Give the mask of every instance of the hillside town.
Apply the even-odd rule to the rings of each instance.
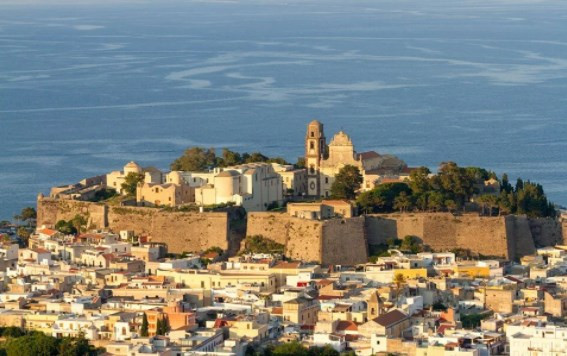
[[[563,355],[567,349],[567,249],[561,216],[547,200],[540,185],[518,179],[516,185],[483,169],[444,162],[436,174],[423,167],[410,167],[397,157],[372,151],[357,153],[350,137],[340,130],[327,145],[323,124],[314,120],[307,125],[304,157],[295,164],[257,154],[238,154],[225,149],[221,158],[204,149],[189,149],[167,172],[130,161],[122,169],[50,189],[49,197],[38,197],[38,215],[21,214],[17,238],[12,227],[4,227],[0,249],[0,335],[17,351],[17,339],[39,334],[60,340],[87,340],[91,354],[125,355],[371,355]],[[211,235],[216,220],[207,220],[210,213],[225,214],[226,245],[216,245]],[[60,207],[49,218],[39,207],[44,200],[92,204]],[[183,226],[174,237],[158,238],[176,216]],[[415,230],[418,220],[395,220],[424,215],[442,225],[434,230],[430,222]],[[128,229],[118,228],[119,214],[123,220],[143,221]],[[148,219],[155,210],[166,215],[165,223]],[[195,229],[212,231],[195,241]],[[267,220],[263,231],[247,225]],[[95,216],[90,206],[102,209],[102,216]],[[451,243],[444,235],[449,230],[454,235]],[[489,241],[482,251],[474,246]]]
[[[48,228],[40,228],[29,238],[29,247],[23,248],[5,238],[0,249],[2,272],[0,300],[0,326],[5,330],[15,327],[28,331],[38,331],[54,337],[83,337],[110,355],[247,355],[291,342],[302,347],[326,347],[341,353],[361,355],[395,354],[412,355],[558,355],[565,352],[567,301],[566,288],[567,246],[539,248],[536,255],[526,256],[516,263],[494,260],[460,259],[452,252],[421,252],[415,254],[398,249],[389,250],[390,255],[365,264],[354,266],[325,266],[283,259],[279,253],[251,252],[223,259],[220,252],[212,250],[200,254],[170,255],[165,245],[145,242],[130,231],[121,231],[117,234],[101,231],[67,235]]]

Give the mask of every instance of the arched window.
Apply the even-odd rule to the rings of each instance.
[[[314,143],[312,140],[310,143],[310,149],[314,149]]]

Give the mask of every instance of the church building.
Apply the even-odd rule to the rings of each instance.
[[[332,184],[337,173],[346,165],[351,165],[357,167],[364,179],[362,189],[373,186],[374,181],[367,185],[366,179],[375,180],[376,175],[397,175],[408,167],[404,162],[393,155],[381,155],[373,151],[357,153],[350,137],[341,130],[335,135],[327,146],[323,124],[316,120],[308,124],[305,142],[305,162],[307,170],[307,187],[309,196],[318,197],[330,197]]]

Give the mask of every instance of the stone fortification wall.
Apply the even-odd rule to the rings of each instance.
[[[44,225],[53,227],[59,220],[70,220],[78,214],[86,218],[87,220],[87,226],[93,228],[103,228],[107,226],[106,213],[106,205],[79,201],[47,198],[39,197],[37,204],[37,222],[38,226]]]
[[[529,221],[529,225],[534,241],[536,247],[555,245],[564,243],[564,235],[566,232],[564,228],[562,228],[562,224],[564,224],[567,222],[543,218],[530,218]]]
[[[434,250],[448,250],[456,248],[468,249],[474,252],[487,256],[504,257],[512,259],[516,259],[527,254],[534,253],[536,247],[553,245],[565,241],[565,229],[561,229],[561,223],[553,219],[531,219],[521,216],[481,217],[475,214],[466,214],[458,217],[448,213],[421,213],[419,214],[386,214],[368,215],[366,221],[366,237],[370,245],[377,245],[385,243],[388,238],[396,237],[400,239],[407,235],[414,235],[421,239]]]
[[[237,251],[243,234],[234,233],[231,228],[228,213],[224,212],[206,213],[184,212],[168,212],[152,208],[107,206],[103,204],[75,201],[44,198],[38,200],[38,225],[52,226],[58,221],[72,219],[77,213],[88,218],[88,228],[109,229],[115,232],[122,230],[133,230],[137,234],[147,234],[152,241],[166,243],[170,252],[178,253],[186,251],[190,252],[204,250],[210,247],[216,246],[233,253]]]
[[[353,265],[367,262],[368,258],[368,246],[365,235],[365,216],[346,219],[334,219],[324,221],[322,225],[322,236],[321,259],[325,264],[335,264]]]
[[[490,256],[508,256],[508,250],[506,230],[503,218],[493,217],[481,217],[474,215],[455,216],[448,213],[422,213],[418,214],[385,214],[367,215],[366,224],[366,234],[369,245],[375,245],[384,244],[388,238],[397,238],[401,239],[405,236],[410,235],[416,236],[421,239],[423,243],[429,246],[434,250],[444,251],[459,248],[469,249],[477,253]]]
[[[295,218],[284,213],[262,212],[254,212],[248,214],[247,227],[247,236],[260,235],[285,246],[285,253],[289,258],[323,263],[321,251],[322,245],[323,222],[316,220],[310,220]]]
[[[556,221],[552,219],[529,219],[523,216],[483,217],[473,214],[457,216],[447,213],[393,214],[370,215],[348,219],[334,219],[322,221],[299,219],[283,213],[263,212],[249,213],[247,223],[241,219],[236,219],[226,212],[212,213],[168,212],[152,208],[107,206],[103,204],[46,198],[39,198],[37,208],[39,225],[53,226],[59,220],[68,220],[79,214],[87,218],[89,228],[107,228],[113,231],[132,230],[139,234],[148,234],[152,240],[166,243],[171,252],[198,251],[217,245],[231,254],[238,252],[242,238],[246,235],[261,235],[285,246],[286,255],[291,258],[328,264],[354,264],[366,261],[368,245],[384,244],[389,237],[402,238],[407,235],[414,235],[435,250],[441,251],[462,248],[487,256],[498,256],[514,259],[534,252],[536,247],[553,245],[559,243],[567,244],[567,221]]]

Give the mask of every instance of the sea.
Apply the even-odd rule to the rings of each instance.
[[[244,151],[257,151],[294,161],[303,154],[306,124],[313,119],[323,121],[328,138],[341,129],[350,135],[358,151],[375,150],[380,153],[397,155],[411,166],[425,165],[435,170],[442,161],[478,166],[541,183],[553,202],[567,205],[567,1],[535,0],[320,0],[242,1],[0,0],[0,219],[10,218],[23,207],[35,204],[37,193],[49,193],[49,188],[119,169],[130,160],[164,169],[188,147],[195,145]]]

